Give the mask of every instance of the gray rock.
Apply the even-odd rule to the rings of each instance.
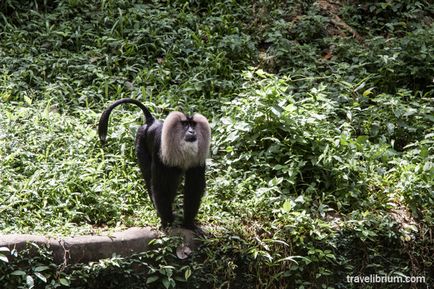
[[[158,237],[159,233],[151,228],[140,228],[134,227],[120,232],[116,232],[110,235],[98,236],[81,236],[64,238],[58,239],[35,235],[23,234],[0,235],[0,247],[7,247],[12,250],[15,249],[19,251],[27,247],[29,243],[34,243],[40,246],[44,246],[53,252],[53,258],[54,262],[60,264],[62,263],[67,264],[94,261],[105,258],[110,258],[115,254],[123,256],[127,256],[148,250],[149,246],[149,241]],[[34,250],[30,250],[30,254],[37,254],[36,247]]]

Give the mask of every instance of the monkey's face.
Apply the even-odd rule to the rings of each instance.
[[[192,117],[188,116],[187,115],[187,119],[180,122],[182,127],[182,131],[184,132],[184,140],[187,142],[193,142],[197,141],[196,124]]]
[[[180,112],[171,112],[163,123],[161,138],[161,159],[165,165],[187,169],[205,163],[209,148],[211,134],[208,120],[202,115],[197,113],[192,116],[188,116]]]

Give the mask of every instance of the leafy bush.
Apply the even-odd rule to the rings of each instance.
[[[401,35],[416,29],[429,22],[429,15],[432,13],[434,8],[426,1],[413,0],[407,1],[402,0],[396,1],[380,1],[359,0],[355,1],[347,1],[348,5],[345,6],[343,12],[345,18],[360,31],[365,33],[379,35],[377,34]]]
[[[52,263],[50,252],[45,248],[40,247],[34,244],[29,244],[29,246],[19,252],[15,249],[11,250],[7,248],[0,248],[0,252],[5,252],[6,254],[0,254],[3,258],[0,259],[0,281],[4,289],[15,288],[49,288],[70,287],[70,277],[65,272],[59,271],[57,265]],[[39,252],[34,257],[30,258],[27,256],[31,252]]]
[[[247,73],[245,88],[235,100],[230,103],[225,111],[226,115],[222,120],[224,126],[216,129],[221,138],[215,140],[215,147],[225,153],[223,161],[240,170],[253,169],[261,174],[259,179],[271,180],[275,179],[280,193],[284,196],[291,194],[303,195],[338,207],[361,206],[366,195],[368,183],[363,181],[367,175],[375,174],[375,161],[378,157],[375,152],[379,149],[385,150],[384,145],[375,146],[368,141],[366,137],[354,135],[353,128],[350,123],[343,123],[339,129],[333,123],[340,113],[339,104],[327,96],[327,87],[323,84],[305,93],[303,97],[295,98],[293,92],[293,81],[289,78],[276,78],[260,70]],[[259,189],[269,181],[258,182]],[[304,205],[308,207],[313,204],[309,202]]]

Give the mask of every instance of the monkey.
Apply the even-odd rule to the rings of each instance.
[[[182,226],[199,234],[203,234],[202,230],[194,223],[206,186],[205,172],[206,168],[205,164],[210,145],[211,132],[208,120],[202,115],[198,113],[189,115],[176,111],[170,113],[164,121],[160,121],[154,118],[146,106],[137,100],[129,98],[123,98],[112,103],[101,115],[98,126],[98,135],[102,145],[106,144],[109,116],[113,109],[122,104],[128,103],[136,105],[144,112],[145,124],[139,127],[136,134],[135,143],[136,158],[150,198],[156,210],[161,222],[161,226],[164,230],[174,222],[174,216],[172,206],[182,177],[184,177],[183,221]]]

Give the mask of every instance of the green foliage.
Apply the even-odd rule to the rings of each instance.
[[[364,135],[356,135],[351,120],[351,112],[347,111],[348,122],[340,122],[340,129],[333,124],[345,112],[336,101],[327,96],[327,87],[323,84],[304,93],[293,94],[295,80],[288,78],[279,79],[260,70],[247,73],[246,78],[245,91],[241,91],[239,96],[227,106],[226,114],[232,118],[226,117],[221,120],[225,126],[216,129],[222,137],[214,142],[215,148],[225,152],[224,162],[228,162],[241,171],[252,169],[260,174],[256,177],[275,180],[273,186],[278,186],[279,190],[274,193],[284,199],[293,194],[305,196],[304,206],[311,207],[313,202],[319,201],[327,206],[332,205],[339,208],[365,205],[372,206],[370,202],[364,203],[368,186],[366,179],[368,175],[372,176],[380,165],[376,162],[379,157],[378,150],[388,150],[384,144],[371,144]],[[265,183],[258,183],[257,194],[262,194]],[[276,200],[267,194],[265,198],[269,200],[271,206]]]
[[[434,86],[432,81],[434,58],[433,59],[434,45],[434,25],[427,29],[420,29],[407,33],[404,37],[386,39],[381,36],[374,37],[367,42],[367,47],[354,47],[354,44],[349,45],[341,42],[337,48],[339,59],[349,63],[353,63],[363,72],[370,75],[370,85],[378,87],[381,91],[385,92],[396,93],[399,88],[405,88],[418,91],[422,91],[421,95],[434,95]],[[342,64],[338,63],[341,68]],[[354,67],[348,67],[349,68],[354,69]]]
[[[0,280],[4,289],[14,288],[117,288],[121,287],[130,288],[143,288],[143,284],[147,284],[145,288],[184,288],[192,273],[191,266],[178,263],[173,252],[181,243],[180,238],[169,238],[165,237],[151,241],[149,251],[126,258],[115,256],[110,259],[102,260],[84,265],[57,265],[52,263],[50,249],[32,244],[19,252],[5,248],[0,248],[0,252],[6,252],[0,260]],[[27,257],[28,251],[33,251],[34,258]]]
[[[429,29],[416,30],[399,39],[392,39],[390,45],[383,48],[383,54],[378,53],[376,57],[380,56],[374,63],[378,68],[379,75],[377,83],[382,86],[391,89],[402,86],[419,90],[430,89],[430,95],[433,96],[433,90],[434,60],[433,50],[434,44],[434,25]],[[384,43],[385,39],[380,41]]]
[[[403,87],[433,95],[434,42],[434,28],[432,21],[433,6],[426,1],[353,1],[359,4],[352,3],[343,7],[342,12],[344,18],[360,33],[366,33],[364,47],[357,47],[354,51],[354,43],[349,48],[345,43],[340,51],[339,56],[343,56],[348,63],[356,64],[364,67],[367,73],[375,75],[372,79],[372,86],[378,86],[382,92],[396,93],[397,89]]]
[[[99,4],[89,3],[71,7],[69,1],[62,2],[49,14],[34,11],[20,14],[19,17],[4,18],[3,30],[8,34],[3,40],[4,50],[0,51],[0,65],[3,69],[2,78],[7,85],[1,89],[7,93],[7,100],[22,100],[26,96],[32,99],[40,99],[49,96],[58,100],[61,105],[91,105],[109,97],[122,97],[131,93],[124,84],[129,83],[146,87],[146,95],[158,102],[166,102],[167,98],[160,95],[161,90],[165,90],[174,99],[183,102],[182,98],[210,98],[224,94],[234,88],[237,77],[236,71],[248,60],[253,59],[254,46],[249,36],[241,31],[238,18],[242,19],[241,10],[237,4],[230,1],[215,6],[202,16],[193,9],[189,10],[187,5],[175,4],[162,7],[150,3],[144,4],[114,1],[105,1]],[[20,57],[16,58],[13,53],[19,53]]]
[[[433,103],[434,47],[433,6],[427,1],[195,1],[84,1],[80,0],[26,1],[7,0],[0,3],[0,197],[0,232],[5,233],[89,234],[132,226],[157,225],[158,219],[144,189],[134,158],[134,135],[142,115],[133,107],[124,107],[115,111],[110,122],[108,147],[100,148],[95,130],[101,110],[112,100],[124,97],[140,98],[159,119],[174,109],[201,112],[211,120],[213,135],[211,159],[208,164],[207,191],[198,218],[210,235],[202,241],[203,245],[187,260],[177,260],[174,253],[179,241],[165,238],[156,240],[150,251],[126,258],[118,256],[98,262],[61,267],[52,264],[49,250],[39,247],[37,257],[27,258],[26,252],[0,248],[0,285],[7,288],[361,288],[357,284],[348,283],[346,277],[379,274],[425,276],[427,284],[433,283],[433,248],[432,244],[434,159]],[[381,284],[383,288],[407,288],[391,284]]]
[[[174,252],[181,242],[178,238],[169,238],[165,237],[151,241],[150,248],[148,251],[126,258],[115,256],[113,258],[96,262],[92,262],[86,265],[75,265],[68,269],[71,276],[71,286],[75,288],[180,288],[184,288],[192,273],[191,266],[177,262]]]
[[[52,263],[50,253],[46,248],[37,246],[36,244],[29,244],[27,248],[22,250],[19,253],[16,249],[11,250],[4,248],[0,248],[0,252],[6,252],[6,255],[2,254],[0,255],[5,257],[0,259],[0,281],[4,289],[15,288],[48,288],[70,287],[70,276],[58,269],[58,266]],[[26,256],[32,251],[33,252],[38,251],[37,255],[31,258]]]
[[[434,10],[433,5],[430,5],[430,1],[422,0],[423,1],[416,0],[402,1],[404,0],[394,1],[376,1],[359,0],[355,1],[349,1],[344,10],[344,16],[350,20],[352,25],[356,26],[358,30],[367,33],[380,34],[399,35],[417,29],[430,21],[428,15],[432,14]]]
[[[64,227],[65,233],[77,226],[87,231],[92,229],[85,224],[114,225],[122,219],[131,217],[137,204],[141,204],[143,214],[148,215],[153,206],[143,204],[142,198],[139,192],[143,189],[140,183],[131,181],[140,177],[132,158],[133,145],[128,127],[119,128],[115,133],[122,139],[128,139],[122,147],[120,155],[114,156],[113,151],[106,153],[100,149],[94,127],[98,115],[87,110],[76,110],[74,118],[60,113],[55,106],[49,103],[44,107],[34,104],[30,107],[21,105],[3,105],[0,115],[1,136],[0,140],[1,168],[2,176],[1,185],[9,193],[1,195],[2,230],[34,230],[42,232],[58,232],[58,226]],[[35,220],[46,220],[46,222],[35,222]]]

